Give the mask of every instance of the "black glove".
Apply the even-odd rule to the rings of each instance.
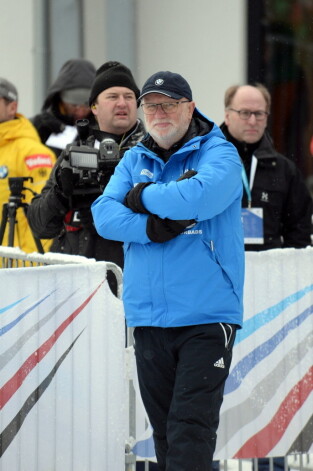
[[[151,241],[161,243],[168,241],[174,238],[178,235],[182,233],[187,227],[195,225],[196,221],[192,219],[193,220],[180,220],[162,219],[156,215],[149,215],[147,222],[146,231],[148,236]],[[190,178],[197,174],[197,172],[193,170],[189,170],[176,180],[177,182],[185,179]]]
[[[47,111],[45,111],[31,119],[33,124],[37,130],[42,142],[45,143],[51,134],[54,133],[58,134],[64,131],[65,127],[64,123],[63,123],[51,113]]]
[[[72,195],[74,187],[74,183],[75,177],[71,168],[59,166],[57,170],[56,171],[56,179],[57,185],[63,196],[67,197],[68,198]]]
[[[182,233],[187,227],[196,224],[195,220],[180,220],[162,219],[155,215],[149,215],[147,222],[146,231],[148,236],[151,241],[161,243],[168,241],[174,238],[178,235]]]
[[[145,187],[149,185],[154,182],[146,182],[144,183],[139,183],[127,193],[124,201],[124,205],[128,207],[133,211],[139,213],[150,214],[143,205],[141,199],[141,193]],[[181,177],[176,180],[177,182],[185,179],[190,178],[197,174],[197,172],[193,170],[188,170],[188,171],[181,176]]]
[[[133,211],[137,213],[150,214],[143,205],[141,201],[141,193],[145,187],[153,183],[154,182],[141,182],[143,183],[139,183],[128,192],[125,197],[124,204],[125,206],[129,208]]]
[[[180,177],[176,180],[177,182],[181,181],[185,179],[188,179],[196,175],[197,173],[197,172],[193,170],[189,170],[186,172]]]

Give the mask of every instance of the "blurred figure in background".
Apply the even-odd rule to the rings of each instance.
[[[74,141],[77,135],[75,124],[76,120],[85,118],[92,120],[92,114],[88,102],[92,83],[95,77],[96,70],[94,66],[90,61],[83,59],[72,59],[65,62],[61,68],[58,76],[49,88],[42,108],[42,112],[31,119],[38,132],[43,143],[50,147],[58,156],[68,143]]]

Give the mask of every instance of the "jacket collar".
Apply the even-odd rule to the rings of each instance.
[[[113,140],[119,144],[123,144],[134,134],[139,131],[143,130],[143,126],[140,120],[138,118],[135,124],[130,130],[123,134],[119,135],[102,131],[97,127],[95,127],[95,126],[91,128],[91,133],[95,138],[96,139],[101,142],[103,139],[108,138],[112,138]]]
[[[258,142],[251,144],[245,142],[239,141],[232,136],[229,132],[227,125],[223,122],[220,127],[227,140],[233,144],[236,148],[241,158],[244,162],[251,159],[254,154],[257,158],[262,157],[272,157],[277,154],[273,146],[272,139],[268,130],[266,129],[262,137]]]

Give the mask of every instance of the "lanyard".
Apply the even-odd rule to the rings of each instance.
[[[245,190],[247,195],[248,203],[248,208],[251,208],[252,202],[251,189],[252,191],[257,165],[257,158],[253,155],[252,157],[250,175],[250,186],[249,184],[246,172],[243,164],[242,167],[242,179]]]

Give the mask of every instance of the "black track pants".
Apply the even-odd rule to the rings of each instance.
[[[224,385],[229,372],[236,327],[233,325],[217,323],[175,328],[137,327],[134,332],[136,361],[141,396],[154,432],[154,442],[158,464],[160,471],[210,471],[216,442],[216,432],[219,421],[219,413],[223,398]]]

